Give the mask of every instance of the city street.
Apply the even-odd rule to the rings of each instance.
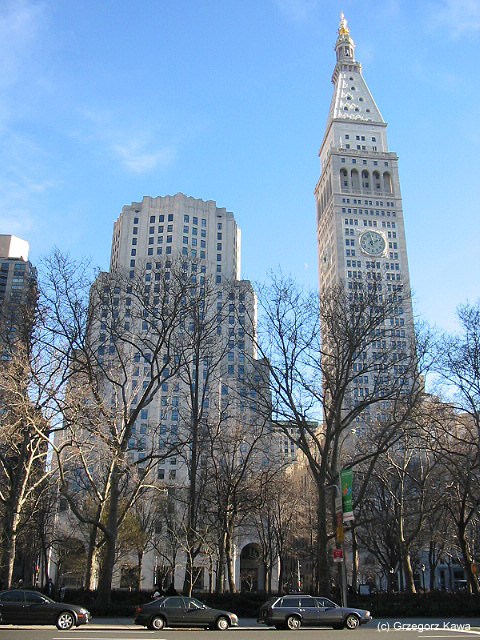
[[[71,640],[145,640],[195,640],[199,638],[210,640],[229,637],[233,640],[262,640],[266,638],[273,640],[285,640],[298,634],[299,640],[345,640],[352,640],[358,636],[358,640],[372,640],[379,638],[379,633],[383,635],[393,634],[392,640],[409,640],[439,638],[460,638],[480,636],[480,619],[394,619],[376,620],[354,631],[334,631],[327,628],[301,629],[297,632],[287,631],[279,631],[257,625],[254,620],[244,620],[239,627],[224,632],[196,629],[168,629],[156,632],[135,625],[128,619],[99,619],[89,625],[62,633],[53,627],[27,626],[18,626],[0,627],[0,640],[63,640],[67,637]]]

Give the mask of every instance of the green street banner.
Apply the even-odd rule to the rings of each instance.
[[[340,483],[342,500],[343,512],[343,518],[344,522],[352,521],[354,520],[353,509],[353,496],[352,492],[353,478],[353,472],[350,470],[343,470],[340,475]]]

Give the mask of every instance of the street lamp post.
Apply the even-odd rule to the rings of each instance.
[[[342,557],[341,562],[341,580],[342,584],[341,593],[341,602],[343,607],[347,607],[347,580],[346,563],[344,541],[344,514],[343,507],[342,486],[341,455],[344,444],[350,436],[356,435],[356,431],[353,427],[345,435],[340,443],[336,452],[336,460],[338,471],[338,480],[337,484],[329,486],[335,487],[336,493],[336,509],[335,509],[337,520],[337,544],[340,548]],[[349,519],[353,521],[353,513],[349,513]]]
[[[328,489],[334,488],[336,492],[335,511],[337,519],[336,523],[337,531],[336,540],[337,546],[341,552],[341,580],[342,584],[341,589],[341,603],[343,607],[347,607],[347,584],[346,563],[344,545],[343,506],[342,493],[342,487],[341,470],[338,470],[338,483],[325,487]],[[338,469],[341,457],[341,453],[344,445],[349,436],[356,434],[356,430],[352,427],[343,438],[336,452],[336,461]]]
[[[389,571],[390,575],[390,589],[393,591],[395,591],[394,586],[394,576],[395,570],[392,566]]]
[[[343,523],[342,498],[340,485],[340,476],[339,478],[339,484],[329,485],[325,488],[330,489],[334,489],[336,494],[335,505],[335,510],[337,518],[337,531],[336,540],[337,548],[339,547],[342,556],[341,563],[341,601],[342,607],[347,607],[347,590],[346,569],[344,547],[344,542],[343,535],[344,537]]]
[[[422,578],[423,591],[425,594],[425,568],[426,570],[425,564],[422,564],[421,566]]]

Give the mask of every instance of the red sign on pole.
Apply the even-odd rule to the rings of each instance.
[[[339,563],[343,561],[343,550],[339,549],[334,549],[333,552],[333,562],[335,563]]]

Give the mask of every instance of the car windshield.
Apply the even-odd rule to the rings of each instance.
[[[263,607],[268,607],[272,606],[276,601],[277,603],[278,598],[276,596],[275,598],[271,598],[265,602],[262,606]]]
[[[338,605],[332,601],[326,598],[318,599],[317,597],[318,603],[319,601],[319,606],[336,608],[340,605]]]
[[[49,600],[44,596],[38,593],[34,592],[26,592],[25,595],[25,599],[27,603],[33,604],[37,604],[50,603],[51,601]]]
[[[206,608],[206,605],[194,598],[185,598],[185,601],[187,608],[192,609],[201,609]]]

